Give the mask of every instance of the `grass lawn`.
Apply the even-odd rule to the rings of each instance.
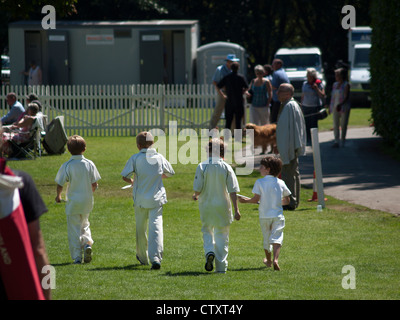
[[[164,181],[169,201],[164,208],[164,257],[161,270],[152,271],[149,266],[141,266],[135,258],[135,225],[131,189],[120,190],[125,184],[122,180],[120,174],[128,158],[137,151],[133,137],[88,137],[85,156],[94,161],[102,177],[95,195],[95,206],[90,218],[93,240],[93,261],[89,264],[73,265],[69,255],[64,204],[55,204],[56,188],[54,179],[60,165],[70,157],[68,153],[58,156],[44,156],[34,161],[9,161],[10,168],[25,170],[31,174],[49,210],[41,219],[41,226],[45,239],[50,262],[56,268],[56,287],[53,291],[53,298],[61,300],[111,299],[160,300],[207,300],[322,299],[400,299],[400,272],[398,266],[400,247],[399,218],[387,213],[372,210],[328,197],[327,206],[321,214],[316,211],[316,204],[307,202],[313,190],[302,189],[301,206],[295,212],[285,212],[286,222],[284,241],[280,257],[281,272],[268,269],[262,263],[263,255],[262,238],[259,226],[257,205],[240,204],[242,219],[233,223],[230,232],[229,265],[227,274],[207,273],[204,268],[201,227],[197,202],[191,201],[192,187],[196,164],[173,165],[177,175]],[[248,176],[238,176],[242,194],[250,195],[254,182],[259,176],[258,171]],[[354,266],[356,289],[343,289],[342,280],[349,273],[342,273],[342,268],[347,265]]]
[[[349,122],[348,126],[351,127],[365,127],[370,125],[371,121],[371,108],[352,108],[350,112]],[[327,118],[318,122],[318,126],[320,131],[325,131],[329,130],[334,127],[333,126],[333,122],[332,115],[329,115]]]

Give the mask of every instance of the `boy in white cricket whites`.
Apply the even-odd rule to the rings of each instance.
[[[240,220],[240,214],[238,205],[236,192],[240,191],[237,178],[231,166],[223,160],[226,145],[222,139],[214,138],[209,141],[208,146],[209,156],[207,160],[199,164],[196,170],[193,186],[194,191],[193,200],[199,200],[199,208],[202,225],[203,243],[206,260],[205,267],[206,271],[212,271],[214,267],[213,264],[215,258],[216,273],[224,273],[227,271],[228,263],[227,259],[228,255],[229,235],[230,226],[233,221],[231,199],[234,207],[236,220]]]
[[[260,172],[263,177],[255,182],[252,192],[255,195],[250,200],[239,196],[240,203],[259,203],[259,217],[261,229],[263,236],[263,245],[266,257],[263,261],[267,267],[271,267],[273,263],[274,270],[280,270],[278,262],[279,255],[283,239],[283,230],[285,226],[285,220],[282,205],[287,205],[290,201],[290,191],[282,180],[278,178],[282,168],[282,161],[277,155],[272,155],[262,159],[260,165]],[[272,262],[271,255],[272,248],[274,257]]]
[[[163,184],[162,179],[169,177],[175,174],[171,165],[162,154],[157,153],[155,149],[150,147],[154,144],[154,138],[150,132],[140,132],[136,138],[136,142],[139,152],[130,157],[121,173],[123,180],[133,185],[133,196],[136,227],[136,257],[139,262],[144,265],[151,263],[151,269],[160,269],[163,252],[163,221],[162,217],[163,205],[167,203],[166,191]],[[149,229],[148,238],[147,237],[147,228]],[[133,174],[135,178],[131,178]]]
[[[62,202],[62,194],[64,183],[69,182],[66,198],[67,200],[65,208],[67,217],[67,224],[69,247],[71,257],[76,265],[82,263],[82,248],[84,256],[84,262],[89,263],[92,259],[92,249],[93,241],[90,228],[89,215],[93,208],[94,203],[93,192],[97,189],[98,185],[97,181],[101,179],[100,175],[94,163],[82,156],[86,149],[86,142],[81,136],[73,135],[67,140],[67,148],[71,154],[71,158],[61,166],[56,176],[55,181],[57,184],[57,191],[56,202]]]

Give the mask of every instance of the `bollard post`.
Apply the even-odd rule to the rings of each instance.
[[[322,206],[322,208],[325,208],[325,201],[323,187],[323,180],[322,169],[320,153],[320,149],[318,135],[318,128],[311,128],[311,132],[312,144],[313,154],[314,168],[316,184],[318,199],[318,204]]]

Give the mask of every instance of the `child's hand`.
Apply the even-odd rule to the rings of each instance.
[[[194,194],[193,193],[192,198],[195,202],[196,201],[198,200],[198,195]]]
[[[239,221],[241,217],[240,212],[237,211],[235,214],[234,219],[235,217],[235,220]]]
[[[247,201],[243,198],[241,197],[238,197],[240,203],[244,203]]]

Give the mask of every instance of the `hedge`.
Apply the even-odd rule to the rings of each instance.
[[[375,126],[375,133],[379,135],[391,146],[396,150],[400,152],[400,0],[374,0],[371,2],[372,32],[372,46],[370,56],[371,78],[372,116]]]

